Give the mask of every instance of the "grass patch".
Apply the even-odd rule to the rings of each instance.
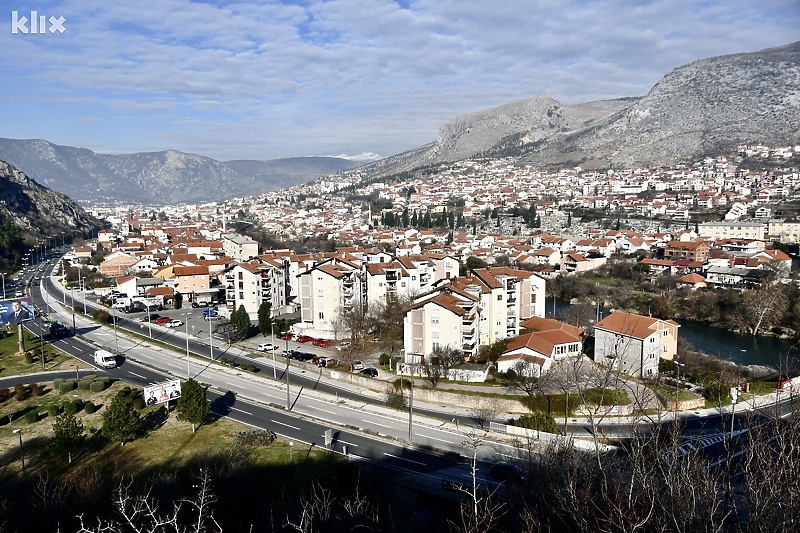
[[[24,335],[24,347],[31,357],[31,362],[26,362],[26,357],[18,354],[18,340],[17,325],[4,328],[0,328],[0,375],[4,377],[38,372],[42,370],[42,343],[40,338],[23,329]],[[45,363],[45,370],[61,369],[65,363],[73,362],[72,358],[67,356],[45,341],[44,345]]]

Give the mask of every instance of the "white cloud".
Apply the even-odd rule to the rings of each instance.
[[[643,94],[670,69],[707,56],[756,50],[796,40],[800,17],[795,0],[731,1],[539,1],[422,0],[409,2],[408,9],[391,0],[340,0],[299,2],[295,5],[255,2],[194,3],[183,0],[164,0],[147,4],[75,0],[47,5],[42,11],[62,14],[67,19],[65,35],[25,36],[0,33],[1,100],[7,108],[3,136],[31,134],[69,145],[77,138],[94,150],[113,144],[115,151],[161,148],[175,148],[220,158],[270,158],[312,153],[356,153],[368,151],[389,155],[434,140],[439,126],[453,116],[548,92],[563,103]],[[39,115],[63,120],[30,120]]]

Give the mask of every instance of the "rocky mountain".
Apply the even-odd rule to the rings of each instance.
[[[384,175],[481,155],[516,157],[519,161],[547,167],[580,165],[586,168],[602,168],[691,162],[702,156],[727,152],[744,143],[761,143],[769,145],[790,145],[800,141],[800,42],[756,52],[736,54],[699,60],[669,72],[643,97],[564,105],[547,95],[540,96],[456,117],[443,125],[436,141],[420,147],[359,168],[359,172],[369,176]]]
[[[21,140],[0,138],[0,159],[7,161],[50,188],[66,194],[80,201],[94,202],[117,201],[158,204],[220,200],[279,189],[310,181],[320,176],[338,172],[356,167],[360,163],[336,158],[310,158],[302,157],[263,161],[237,161],[221,162],[207,157],[170,150],[158,152],[113,155],[96,153],[88,149],[57,145],[44,140]]]
[[[4,161],[0,161],[0,188],[3,192],[0,202],[0,224],[8,221],[21,230],[22,235],[28,240],[57,235],[63,232],[79,231],[88,234],[91,229],[101,227],[99,222],[88,214],[70,198],[66,195],[42,186],[18,169]]]

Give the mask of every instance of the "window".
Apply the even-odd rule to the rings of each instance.
[[[502,293],[497,295],[497,300],[500,301],[504,298],[503,297]]]
[[[318,318],[321,320],[324,319],[324,312],[319,312],[318,314]]]
[[[440,343],[438,342],[432,342],[432,351],[435,351],[440,349]]]

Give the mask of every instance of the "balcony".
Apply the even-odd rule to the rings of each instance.
[[[386,275],[386,280],[389,281],[395,281],[399,280],[399,274],[396,272],[387,272]]]

